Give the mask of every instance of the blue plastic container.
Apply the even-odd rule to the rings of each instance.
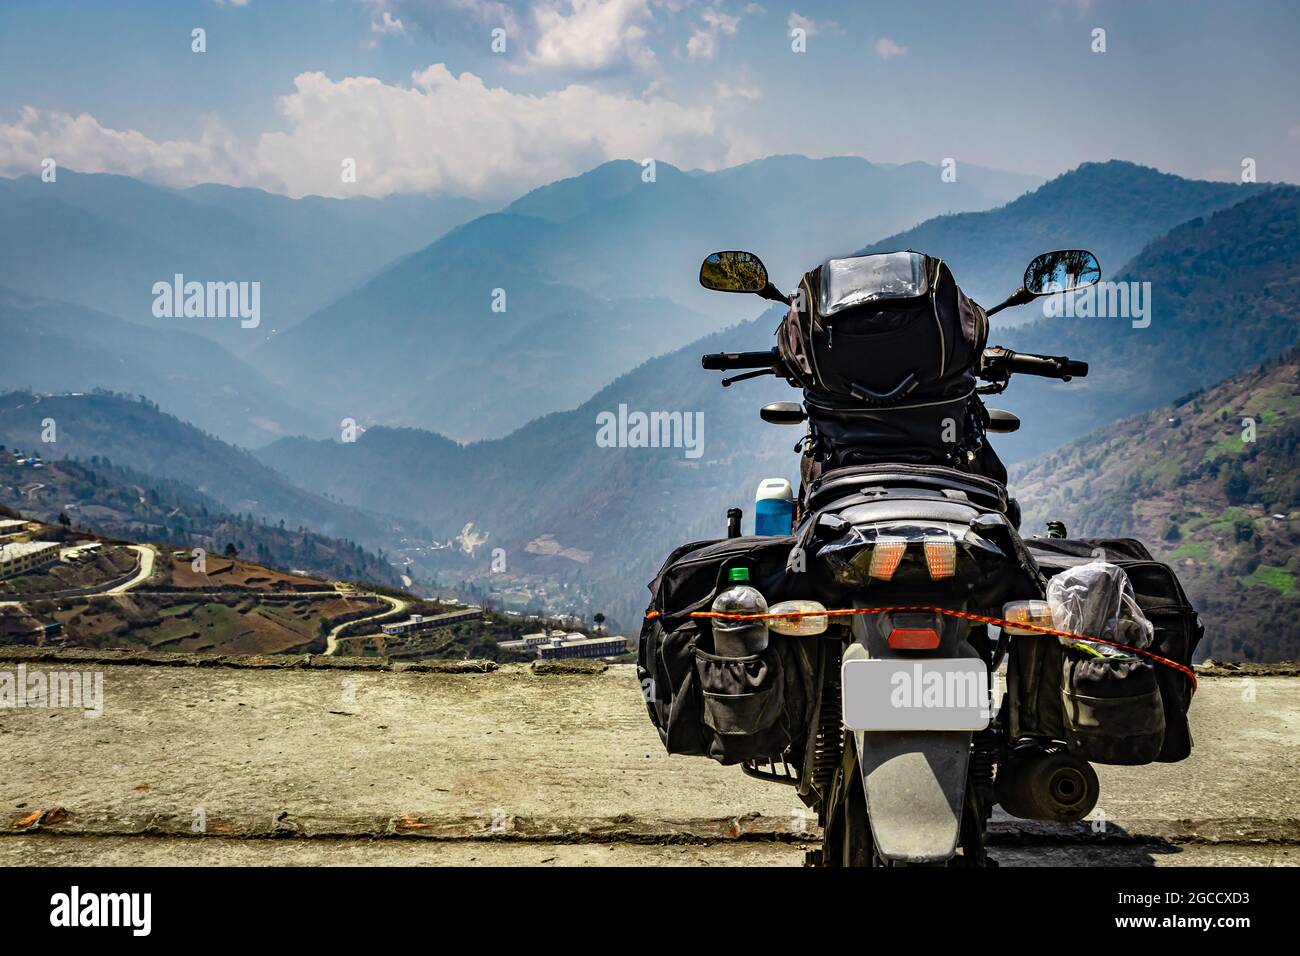
[[[792,532],[793,512],[793,491],[789,481],[779,478],[769,478],[760,482],[755,499],[755,535],[788,536]]]

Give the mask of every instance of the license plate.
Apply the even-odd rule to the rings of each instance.
[[[973,731],[986,728],[991,720],[988,666],[980,658],[936,659],[859,659],[846,660],[842,666],[842,699],[844,724],[850,731]]]

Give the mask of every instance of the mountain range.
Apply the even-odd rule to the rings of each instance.
[[[793,397],[785,386],[766,379],[725,390],[698,366],[701,352],[768,348],[781,310],[776,310],[643,364],[571,412],[547,415],[502,439],[463,446],[421,430],[373,428],[354,444],[286,438],[259,451],[257,457],[313,489],[362,506],[420,515],[439,536],[452,537],[471,522],[482,545],[469,554],[449,548],[437,556],[463,573],[488,575],[493,547],[502,548],[512,573],[581,583],[601,610],[621,621],[640,610],[640,588],[673,545],[693,538],[722,536],[727,506],[748,504],[760,477],[797,478],[797,457],[791,450],[800,430],[762,425],[755,414],[761,403]],[[1169,401],[1181,391],[1209,385],[1251,363],[1261,362],[1295,342],[1300,299],[1294,286],[1294,250],[1300,246],[1300,217],[1295,215],[1298,189],[1278,188],[1260,193],[1203,221],[1186,224],[1151,244],[1123,274],[1152,277],[1166,293],[1150,327],[1121,334],[1118,320],[1041,319],[1016,333],[1049,354],[1067,353],[1092,362],[1093,375],[1064,384],[1019,377],[999,404],[1021,412],[1030,441],[997,435],[994,443],[1012,462],[1065,443],[1137,409]],[[597,443],[597,416],[629,411],[676,411],[703,416],[703,455],[691,460],[681,448],[606,448]],[[1231,320],[1220,307],[1208,319],[1205,311],[1230,277]],[[1232,348],[1199,350],[1193,342],[1232,337]],[[1175,281],[1179,269],[1210,282]],[[1191,341],[1176,345],[1181,329]]]
[[[72,303],[40,298],[0,287],[0,334],[5,346],[0,352],[0,381],[11,387],[57,392],[86,391],[95,388],[150,397],[181,418],[243,447],[257,447],[282,436],[324,433],[305,410],[295,406],[284,391],[211,339],[179,328],[150,328]]]
[[[617,161],[531,192],[496,214],[480,217],[409,256],[257,350],[249,359],[271,379],[333,413],[362,423],[423,427],[463,441],[502,435],[547,412],[573,407],[646,357],[661,354],[754,313],[751,303],[704,294],[697,282],[700,259],[717,248],[762,248],[775,276],[792,280],[803,266],[939,212],[996,206],[1034,184],[1034,180],[974,169],[960,183],[944,183],[938,166],[878,166],[856,158],[820,159],[781,155],[717,173],[687,173],[661,162],[651,171],[632,161]]]
[[[0,444],[49,461],[103,459],[107,468],[117,464],[147,477],[174,481],[215,502],[227,512],[307,528],[325,536],[351,540],[373,548],[384,548],[408,535],[427,539],[427,533],[415,519],[396,520],[380,512],[367,512],[303,490],[247,452],[227,444],[162,410],[147,398],[102,393],[54,395],[12,392],[0,395]],[[39,470],[33,470],[30,483],[40,484]]]
[[[986,307],[994,306],[1018,287],[1028,261],[1043,251],[1062,248],[1085,248],[1098,256],[1104,278],[1113,278],[1143,247],[1176,226],[1238,202],[1266,186],[1190,180],[1124,161],[1113,160],[1102,163],[1084,163],[999,208],[937,217],[864,247],[863,253],[916,249],[945,259],[964,291]],[[994,317],[995,326],[1024,322],[1031,310],[1012,310]]]
[[[35,471],[7,454],[0,454],[0,508],[55,525],[63,514],[74,527],[112,538],[163,543],[186,549],[200,547],[215,557],[231,545],[244,557],[281,570],[299,569],[327,579],[362,581],[396,588],[403,586],[399,573],[382,554],[376,554],[350,542],[331,538],[311,530],[252,516],[230,514],[213,498],[180,481],[150,476],[96,457],[84,461],[48,461]]]
[[[760,477],[797,478],[796,429],[764,426],[755,414],[761,403],[796,397],[771,378],[726,389],[698,366],[701,352],[769,348],[782,311],[745,296],[712,295],[695,285],[699,257],[718,247],[759,251],[782,287],[826,255],[911,246],[946,258],[962,285],[988,306],[1011,290],[1030,256],[1045,249],[1084,245],[1100,255],[1106,280],[1144,291],[1145,316],[1088,317],[1063,311],[1061,296],[995,318],[994,343],[1089,361],[1090,375],[1064,384],[1020,376],[995,404],[1021,413],[1022,430],[993,440],[1005,459],[1020,465],[1012,490],[1024,498],[1027,534],[1065,505],[1052,484],[1074,487],[1075,447],[1107,447],[1111,429],[1148,428],[1119,421],[1240,375],[1295,345],[1300,324],[1300,188],[1194,182],[1121,162],[1087,164],[1043,185],[990,171],[962,169],[962,185],[943,182],[936,167],[774,157],[746,166],[706,174],[618,161],[535,191],[497,212],[431,226],[426,202],[392,261],[333,270],[334,289],[293,324],[227,346],[182,321],[166,329],[84,304],[100,273],[54,294],[17,270],[0,271],[1,382],[20,390],[0,397],[0,442],[83,465],[96,456],[151,482],[175,482],[232,516],[309,530],[409,559],[414,576],[468,584],[501,600],[604,613],[620,628],[634,624],[644,604],[643,585],[675,544],[724,534],[727,506],[748,506]],[[282,231],[293,201],[248,190],[160,191],[182,210],[210,199],[221,217],[266,217]],[[640,413],[672,413],[702,441],[650,448],[608,439],[599,423]],[[1137,479],[1121,476],[1088,499],[1076,531],[1090,534],[1092,517],[1111,515],[1108,534],[1133,518],[1143,536],[1167,534],[1121,504]],[[76,231],[58,208],[40,235],[87,235],[97,240],[65,254],[124,263],[136,254],[126,236]],[[83,199],[76,213],[167,235],[166,220]],[[1295,570],[1262,543],[1256,565],[1235,564],[1234,579],[1279,583]],[[327,236],[344,208],[373,228],[379,214],[346,202],[302,214]],[[1167,524],[1216,535],[1223,510],[1208,502]],[[1223,657],[1276,652],[1259,634],[1242,632],[1213,651]],[[1192,481],[1204,464],[1178,458],[1167,479]],[[39,443],[46,418],[58,423],[57,445]],[[345,417],[357,421],[357,441],[338,440]],[[68,174],[79,189],[100,180]],[[134,188],[105,176],[112,192]]]
[[[1300,596],[1295,585],[1300,566],[1300,350],[1293,349],[1265,363],[1241,372],[1223,382],[1181,397],[1175,403],[1114,423],[1012,471],[1013,484],[1025,508],[1025,528],[1041,530],[1048,519],[1063,520],[1074,537],[1139,537],[1159,557],[1173,564],[1207,627],[1199,655],[1219,659],[1290,660],[1300,657]]]
[[[58,169],[53,183],[32,175],[0,181],[0,285],[39,298],[66,301],[147,326],[208,336],[236,354],[244,354],[276,330],[283,330],[366,279],[399,256],[426,244],[448,229],[487,211],[483,204],[466,199],[405,196],[382,199],[290,198],[254,189],[209,185],[173,190],[122,176]],[[154,283],[171,282],[178,272],[191,282],[260,282],[260,325],[243,329],[237,320],[216,318],[158,318],[153,315]]]

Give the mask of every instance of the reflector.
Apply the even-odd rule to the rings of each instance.
[[[937,631],[932,628],[893,628],[888,637],[887,642],[890,647],[895,649],[928,650],[937,648],[940,643],[940,636]]]

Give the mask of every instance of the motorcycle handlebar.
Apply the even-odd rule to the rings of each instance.
[[[778,361],[776,349],[764,351],[710,353],[702,355],[701,364],[705,370],[726,371],[741,369],[776,369]]]
[[[1072,360],[1065,356],[1051,356],[1028,353],[1018,353],[1004,348],[998,347],[984,350],[984,366],[995,379],[1005,377],[1005,374],[1015,373],[1067,380],[1074,377],[1087,377],[1089,370],[1089,363]]]
[[[1052,356],[1017,352],[1000,347],[985,349],[981,366],[981,377],[991,381],[1003,381],[1015,373],[1065,380],[1088,376],[1089,366],[1086,362],[1072,360],[1065,356]],[[703,369],[718,371],[749,370],[770,370],[779,374],[783,366],[776,348],[764,351],[706,353],[700,358]]]

